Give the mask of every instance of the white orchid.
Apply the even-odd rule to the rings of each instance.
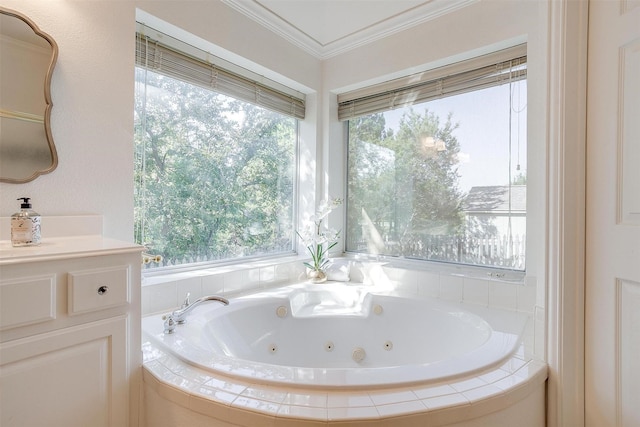
[[[306,262],[303,264],[310,269],[317,272],[322,271],[325,266],[330,262],[327,256],[329,252],[338,242],[340,231],[333,229],[328,229],[322,230],[321,226],[323,221],[329,214],[333,210],[339,206],[343,200],[339,198],[321,201],[315,214],[312,218],[313,225],[298,233],[299,236],[303,242],[312,258],[312,263]]]
[[[321,201],[315,214],[312,219],[318,228],[323,219],[327,217],[332,210],[336,208],[342,203],[342,199],[338,198],[333,198],[335,199],[323,200]]]

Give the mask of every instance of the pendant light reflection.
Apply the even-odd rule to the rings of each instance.
[[[424,136],[420,138],[420,144],[422,151],[424,155],[430,157],[434,157],[438,153],[446,151],[446,146],[444,140],[436,139],[432,136]]]

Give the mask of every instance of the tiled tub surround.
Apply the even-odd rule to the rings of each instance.
[[[433,264],[426,268],[415,267],[421,263],[375,262],[362,261],[341,257],[338,262],[349,263],[351,282],[382,286],[407,293],[438,298],[449,301],[463,302],[533,314],[536,300],[536,279],[532,277],[524,278],[521,273],[496,272],[488,270]],[[216,294],[229,297],[299,282],[304,274],[304,268],[301,259],[293,256],[279,261],[265,261],[164,274],[143,272],[142,289],[142,305],[143,315],[170,311],[181,305],[187,292],[191,294],[191,300],[206,295]]]
[[[211,373],[190,365],[144,341],[143,348],[145,425],[157,427],[187,426],[192,427],[229,427],[234,426],[259,427],[311,427],[324,425],[370,427],[423,427],[427,426],[494,427],[541,427],[545,425],[545,382],[547,375],[546,364],[525,357],[522,345],[517,352],[500,365],[477,373],[473,376],[445,381],[382,389],[319,389],[273,386]]]
[[[486,366],[469,375],[402,385],[363,388],[331,387],[323,389],[300,385],[286,386],[210,372],[186,363],[148,340],[144,343],[145,371],[145,405],[147,409],[147,426],[180,425],[179,420],[189,420],[188,425],[306,426],[320,425],[397,426],[460,424],[460,426],[509,425],[517,418],[519,425],[544,426],[544,382],[546,378],[546,365],[532,358],[533,330],[528,328],[523,342],[513,354],[493,365]],[[370,283],[373,276],[391,292],[398,292],[406,296],[429,295],[436,291],[439,297],[459,302],[467,300],[463,305],[494,306],[531,314],[535,292],[524,285],[458,277],[462,284],[450,293],[446,284],[425,285],[425,278],[441,278],[449,275],[387,268],[371,265],[352,275]],[[503,287],[514,291],[498,296]],[[481,292],[464,291],[472,286]],[[226,277],[222,274],[222,293]],[[401,278],[404,284],[388,277]],[[259,283],[253,285],[254,289],[264,286]],[[472,296],[481,300],[471,302]]]

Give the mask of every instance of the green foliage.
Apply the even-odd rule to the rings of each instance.
[[[350,225],[348,242],[361,242],[372,237],[367,235],[372,229],[385,244],[377,248],[378,252],[394,255],[404,255],[420,236],[431,235],[449,235],[463,232],[463,216],[460,205],[463,196],[458,189],[458,173],[457,168],[460,146],[453,132],[457,127],[450,114],[442,125],[438,117],[426,109],[421,113],[410,109],[401,116],[396,134],[390,129],[385,129],[385,117],[383,112],[351,120],[349,126],[348,221]],[[350,247],[353,251],[359,248]]]
[[[161,254],[169,265],[292,250],[293,188],[296,130],[295,119],[188,84],[137,68],[136,79],[141,90],[136,95],[136,241],[147,246],[155,253]]]

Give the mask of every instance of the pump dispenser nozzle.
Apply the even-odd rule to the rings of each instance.
[[[22,203],[21,204],[21,208],[28,209],[32,207],[33,206],[29,203],[30,199],[29,197],[22,197],[17,199],[17,200],[21,200],[24,202]]]

